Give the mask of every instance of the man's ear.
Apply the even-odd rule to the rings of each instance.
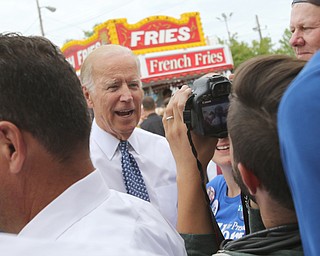
[[[5,161],[11,173],[17,173],[21,171],[24,162],[26,157],[26,146],[21,132],[18,127],[11,123],[6,121],[0,121],[0,153]]]
[[[260,186],[260,182],[258,178],[254,175],[252,171],[248,170],[242,163],[238,163],[238,166],[237,166],[243,181],[246,186],[248,190],[251,195],[255,195],[258,187]]]
[[[87,104],[89,108],[93,108],[93,102],[90,95],[89,90],[84,86],[82,86],[82,90],[86,100]]]

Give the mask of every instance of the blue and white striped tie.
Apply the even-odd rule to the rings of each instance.
[[[150,201],[148,193],[142,175],[140,171],[137,163],[132,155],[128,150],[128,142],[126,141],[120,141],[119,146],[120,151],[122,155],[121,161],[122,167],[122,172],[127,192],[127,193],[147,201]]]

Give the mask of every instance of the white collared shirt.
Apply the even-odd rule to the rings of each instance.
[[[151,204],[147,202],[124,193],[109,189],[102,178],[101,173],[97,170],[87,176],[70,187],[46,207],[27,224],[21,231],[18,236],[28,238],[54,240],[58,241],[97,242],[101,243],[105,246],[113,248],[120,248],[120,246],[149,252],[161,255],[186,255],[184,244],[182,239],[173,226],[171,226]]]
[[[121,245],[123,244],[116,244],[112,246],[105,246],[104,242],[86,241],[87,242],[79,241],[54,241],[46,239],[28,238],[6,233],[0,233],[0,247],[1,255],[8,256],[19,256],[23,255],[42,256],[106,256],[110,255],[115,256],[162,256],[164,254],[154,253],[149,250],[128,248]]]
[[[171,224],[175,227],[177,219],[177,196],[176,173],[176,165],[167,140],[163,137],[143,130],[136,127],[132,134],[128,140],[130,144],[129,151],[134,157],[138,165],[143,177],[150,197],[150,201]],[[111,189],[126,193],[126,190],[122,175],[121,158],[121,154],[118,148],[119,140],[99,127],[94,119],[90,137],[90,148],[91,158],[94,166],[100,170],[106,182]]]

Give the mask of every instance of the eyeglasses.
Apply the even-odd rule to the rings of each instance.
[[[297,3],[310,3],[315,5],[320,6],[320,0],[293,0],[292,5],[296,4]]]

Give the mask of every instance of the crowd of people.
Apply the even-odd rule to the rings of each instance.
[[[320,2],[316,0],[293,0],[292,5],[290,27],[292,34],[290,42],[297,56],[273,55],[256,57],[241,63],[232,77],[232,89],[227,116],[228,137],[220,138],[201,136],[188,129],[184,122],[183,112],[187,100],[192,94],[192,89],[185,84],[170,97],[162,117],[163,135],[149,128],[148,119],[154,118],[156,105],[152,97],[144,97],[140,76],[140,66],[137,56],[128,48],[118,45],[104,45],[94,50],[85,60],[81,68],[80,79],[57,47],[44,37],[28,36],[10,33],[0,35],[0,223],[0,250],[6,255],[30,254],[35,255],[204,255],[318,255],[320,251],[317,232],[319,208],[316,203],[319,199],[317,191],[319,162],[317,154],[319,132],[317,116],[320,110],[318,83],[320,76]],[[213,159],[223,173],[208,182],[206,167]],[[140,123],[142,111],[146,111],[146,123]]]

